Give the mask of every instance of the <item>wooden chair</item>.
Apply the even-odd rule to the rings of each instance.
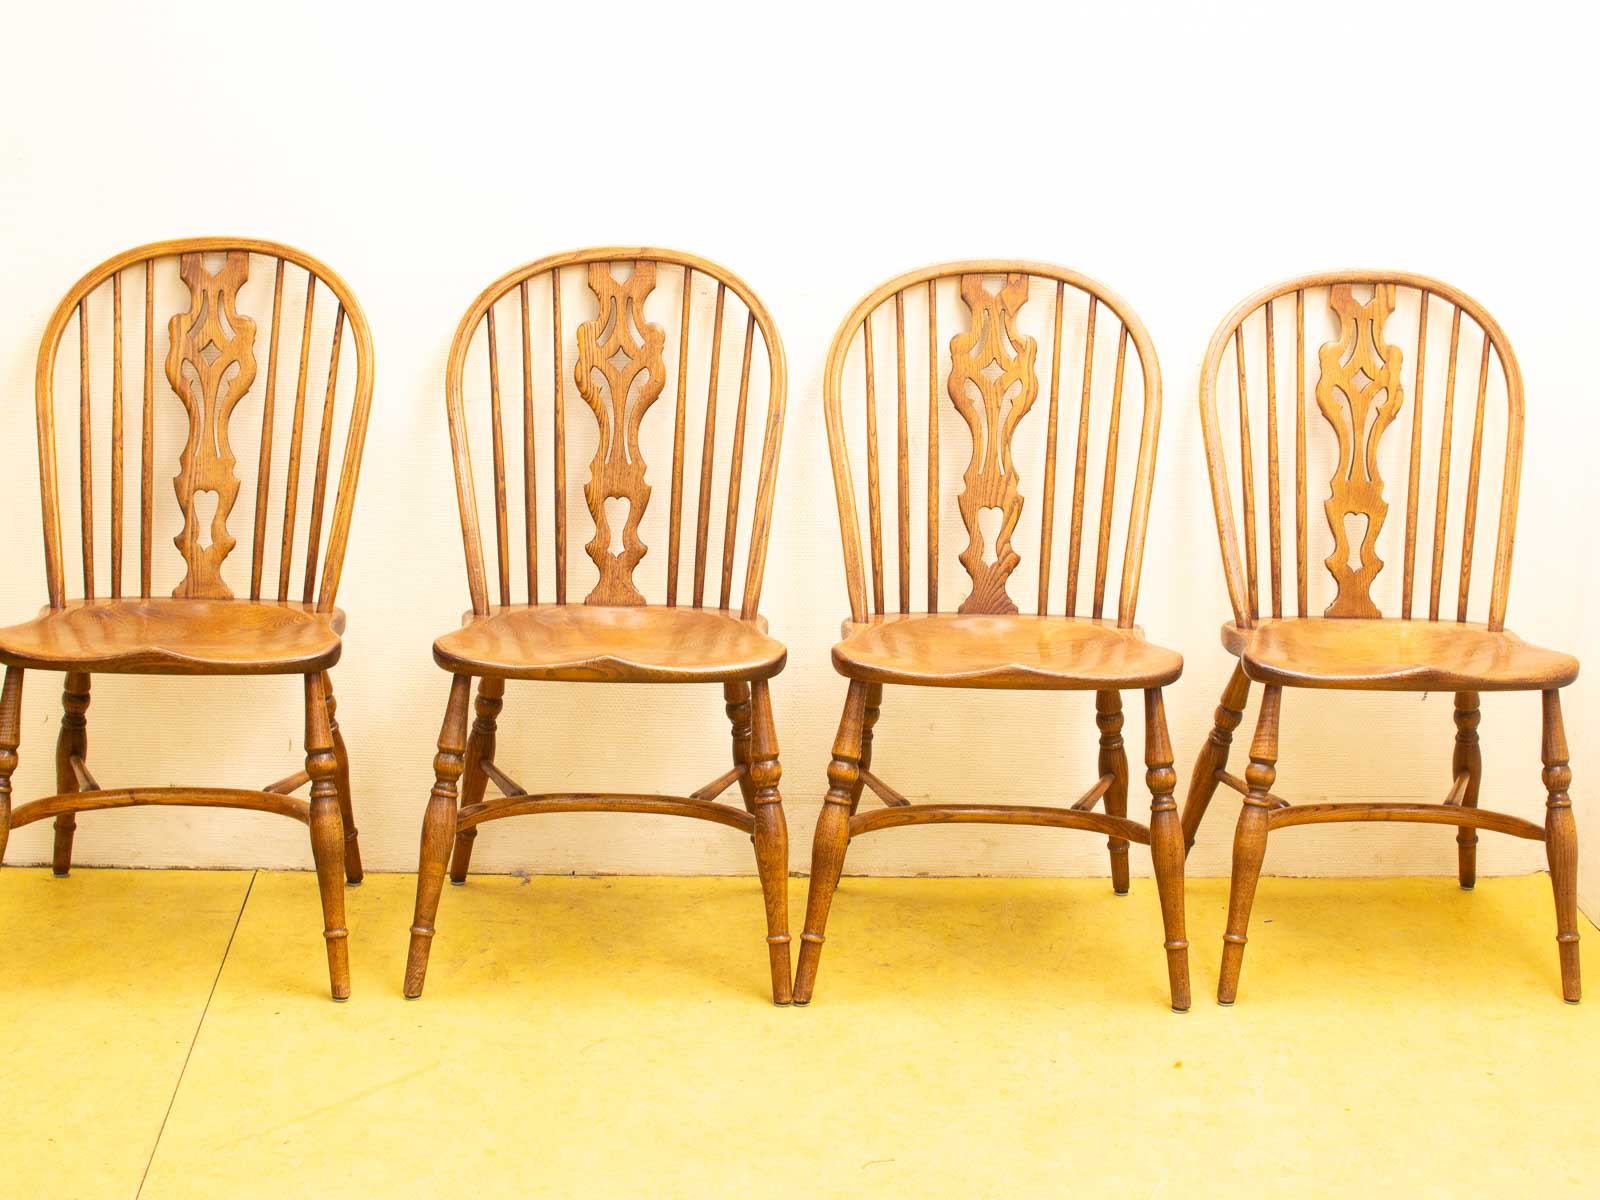
[[[786,652],[758,616],[786,395],[784,350],[770,315],[748,286],[725,269],[695,256],[662,249],[611,247],[561,254],[515,269],[490,285],[471,305],[457,329],[447,365],[446,396],[472,607],[461,628],[436,640],[433,657],[453,677],[422,834],[417,900],[404,985],[407,998],[421,995],[447,861],[452,882],[464,884],[480,824],[521,814],[585,811],[651,813],[709,820],[750,834],[765,899],[773,1002],[789,1004],[791,980],[786,891],[788,859],[770,681],[785,665]],[[496,732],[507,680],[720,684],[732,730],[733,768],[688,796],[591,793],[530,794],[496,765]],[[659,580],[659,558],[641,572],[648,551],[639,533],[654,489],[641,450],[641,425],[671,378],[673,440],[664,581]],[[593,450],[582,492],[594,534],[582,548],[594,564],[595,583],[586,595],[568,585],[568,441]],[[497,578],[486,571],[469,434],[469,413],[488,411]],[[769,395],[753,490],[744,488],[754,345],[759,330]],[[681,573],[686,495],[685,451],[691,412],[701,430],[691,583]],[[497,315],[511,323],[522,402],[503,412]],[[734,405],[723,366],[724,328],[737,331],[742,316],[742,360]],[[550,537],[541,550],[536,433],[551,438],[545,522]],[[488,387],[481,409],[465,402],[466,367],[477,346],[486,360],[474,375]],[[593,411],[596,425],[568,429],[567,403],[575,394]],[[750,530],[741,590],[734,592],[740,529]],[[508,476],[507,444],[521,450],[520,484]],[[679,332],[675,344],[650,312],[657,304]],[[714,493],[721,526],[720,579],[712,523]],[[743,806],[718,803],[716,798],[737,783]],[[479,679],[475,721],[468,736],[469,690]],[[535,412],[551,405],[554,419],[542,433]],[[649,604],[640,583],[663,596],[665,604]],[[502,795],[484,799],[491,781]],[[562,320],[564,302],[576,336]]]
[[[1356,821],[1399,821],[1457,826],[1460,886],[1474,885],[1476,830],[1485,829],[1545,842],[1554,886],[1563,995],[1575,1003],[1580,997],[1576,895],[1576,851],[1559,691],[1578,676],[1575,658],[1526,644],[1504,628],[1516,519],[1523,436],[1523,391],[1517,361],[1500,326],[1472,298],[1437,280],[1400,272],[1343,271],[1309,275],[1269,287],[1239,303],[1215,331],[1204,361],[1200,398],[1205,444],[1233,620],[1221,630],[1224,646],[1239,658],[1192,776],[1182,822],[1189,845],[1219,782],[1245,797],[1234,844],[1232,889],[1217,1000],[1233,1003],[1268,832],[1287,826]],[[1441,803],[1290,803],[1273,794],[1283,688],[1454,692],[1456,736],[1450,789]],[[1483,691],[1539,691],[1543,706],[1543,781],[1549,796],[1545,825],[1480,808],[1479,696]],[[1307,457],[1307,313],[1323,316],[1328,337],[1317,350],[1312,394],[1335,443],[1321,461],[1332,477],[1323,507],[1332,597],[1320,617],[1312,615],[1307,476],[1319,470]],[[1296,615],[1284,616],[1284,532],[1278,394],[1292,373]],[[1496,539],[1488,566],[1475,560],[1484,468],[1495,464],[1485,449],[1486,423],[1504,442]],[[1237,394],[1240,506],[1235,510],[1217,398],[1219,374],[1229,377]],[[1241,722],[1252,681],[1264,686],[1260,713],[1243,780],[1226,771],[1231,735]],[[1378,551],[1384,533],[1387,553],[1401,552],[1398,618],[1383,618],[1374,587],[1385,564]],[[1465,351],[1463,402],[1476,390],[1465,479],[1451,445],[1464,414],[1456,409],[1459,351]],[[1426,617],[1415,574],[1429,483],[1434,507]],[[1385,494],[1385,459],[1406,481],[1403,546]],[[1490,574],[1485,623],[1468,622],[1472,583]],[[1266,525],[1270,615],[1262,616],[1258,529]],[[1254,471],[1264,442],[1267,478],[1264,513]],[[1454,570],[1446,572],[1452,527],[1460,533]],[[1292,366],[1286,371],[1279,343],[1293,341]],[[1288,334],[1274,329],[1286,315],[1293,323]]]
[[[1173,794],[1176,782],[1160,690],[1180,677],[1182,658],[1145,640],[1134,619],[1160,416],[1159,367],[1146,330],[1124,300],[1076,272],[1036,263],[989,260],[931,266],[890,280],[864,298],[840,324],[825,367],[824,398],[851,611],[832,663],[850,681],[814,842],[811,885],[795,986],[796,1004],[811,1000],[829,910],[850,839],[878,830],[925,823],[984,822],[1092,830],[1109,835],[1114,890],[1128,891],[1128,841],[1151,845],[1163,915],[1172,1007],[1189,1007],[1180,825]],[[1067,808],[988,804],[912,804],[870,771],[873,734],[885,685],[1088,691],[1096,694],[1099,778]],[[1025,427],[1033,447],[1043,435],[1036,615],[1021,615],[1006,585],[1022,558],[1012,541],[1027,499],[1015,458],[1028,443],[1016,436]],[[962,529],[941,544],[940,384],[973,438],[957,504]],[[1153,798],[1150,826],[1129,819],[1121,697],[1124,688],[1144,691],[1147,779]],[[856,477],[847,449],[843,404],[847,360],[864,393],[866,515],[870,528],[870,591],[862,554]],[[1064,548],[1056,537],[1057,448],[1073,435],[1060,429],[1063,377],[1080,394]],[[926,461],[926,612],[914,611],[911,480],[914,448]],[[876,338],[893,337],[895,466],[891,481],[880,463],[879,372],[873,351]],[[1115,362],[1105,413],[1107,468],[1092,489],[1088,465],[1095,364],[1114,352]],[[1119,489],[1116,466],[1129,458],[1121,408],[1129,357],[1142,382],[1143,404],[1132,484]],[[1046,320],[1051,360],[1048,411],[1029,416],[1040,391],[1039,339],[1019,330],[1019,317],[1028,303]],[[883,488],[895,490],[897,611],[887,611]],[[913,362],[926,352],[926,441],[908,413],[908,324]],[[1103,616],[1118,500],[1126,527],[1115,621]],[[941,550],[961,545],[964,599],[939,592]],[[950,366],[941,380],[940,307],[953,308],[957,291],[966,313],[949,342]],[[1064,605],[1051,616],[1053,555],[1064,550]],[[1064,316],[1084,325],[1063,369]],[[1095,539],[1092,584],[1080,587],[1086,541]],[[865,787],[887,805],[879,811],[857,812]],[[1085,530],[1086,499],[1099,495],[1098,525]]]
[[[54,816],[54,874],[69,872],[77,813],[138,805],[208,806],[275,812],[309,824],[321,895],[333,998],[342,1001],[350,992],[343,888],[362,880],[346,750],[338,728],[329,672],[340,657],[344,615],[334,606],[346,545],[372,390],[372,348],[367,322],[345,282],[308,254],[275,243],[229,238],[192,238],[151,244],[119,255],[86,274],[56,307],[37,358],[36,395],[48,604],[34,620],[0,631],[0,662],[7,668],[0,703],[0,855],[11,829]],[[102,789],[89,770],[86,719],[93,674],[146,675],[302,675],[306,717],[306,769],[258,791],[184,787]],[[17,766],[23,679],[27,670],[60,671],[66,678],[56,760],[58,794],[10,809],[11,776]],[[77,529],[82,566],[82,597],[69,599],[58,474],[56,383],[58,353],[70,325],[76,328],[78,402],[73,436],[78,446]],[[248,598],[236,597],[245,567],[227,561],[237,543],[227,526],[242,489],[229,423],[260,421]],[[172,483],[182,527],[173,539],[185,571],[169,597],[157,594],[154,573],[174,565],[157,560],[157,513],[171,510],[158,496],[157,459],[177,463]],[[124,286],[142,336],[140,412],[125,415],[125,393],[140,385],[125,377]],[[353,396],[334,505],[327,505],[340,381]],[[139,488],[138,583],[124,579],[126,493]],[[298,346],[291,427],[286,428],[278,391],[284,337]],[[314,471],[302,471],[304,419],[322,391]],[[255,269],[252,296],[271,305],[267,345],[260,347],[261,323],[240,308]],[[127,420],[141,421],[137,482],[126,479]],[[186,440],[156,448],[175,411],[185,413]],[[339,364],[347,329],[355,354],[353,390]],[[109,483],[95,481],[96,439],[109,450]],[[276,588],[267,569],[269,540],[278,551]],[[259,410],[240,407],[263,377]],[[302,535],[296,509],[309,503],[309,521]],[[170,311],[163,346],[158,311]],[[171,391],[157,391],[158,364]],[[291,795],[309,781],[310,801]],[[273,497],[282,499],[280,520],[273,521]]]

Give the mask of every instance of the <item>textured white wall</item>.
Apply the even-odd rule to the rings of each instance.
[[[1193,759],[1229,665],[1215,635],[1226,609],[1193,400],[1200,355],[1216,320],[1256,285],[1303,269],[1390,264],[1450,279],[1482,300],[1511,333],[1527,379],[1530,423],[1511,627],[1600,663],[1583,596],[1594,591],[1595,297],[1591,170],[1594,15],[1580,8],[1417,9],[1391,4],[1069,11],[1053,6],[879,12],[866,5],[542,12],[511,5],[430,13],[283,3],[260,9],[89,4],[10,13],[0,91],[0,228],[6,272],[0,292],[0,505],[6,549],[0,615],[21,621],[43,598],[32,418],[32,364],[45,316],[79,273],[120,248],[175,234],[233,232],[284,240],[322,257],[350,281],[371,319],[378,353],[375,414],[342,597],[353,623],[338,678],[369,864],[410,869],[446,685],[427,649],[467,603],[441,404],[444,356],[459,313],[486,282],[513,264],[571,246],[629,241],[681,246],[729,264],[773,309],[790,352],[791,402],[765,607],[792,660],[776,689],[795,865],[803,866],[843,689],[826,656],[845,602],[820,411],[820,367],[836,322],[862,292],[894,272],[937,259],[1005,254],[1055,260],[1106,280],[1143,314],[1165,366],[1167,408],[1140,612],[1141,624],[1189,660],[1169,710],[1182,771]],[[1060,802],[1092,777],[1094,727],[1088,698],[890,691],[877,741],[879,771],[910,795]],[[512,686],[500,756],[529,786],[688,790],[722,769],[728,743],[716,690]],[[297,684],[108,679],[98,685],[89,724],[101,781],[260,783],[296,766],[301,728]],[[1290,696],[1279,788],[1286,795],[1437,799],[1447,782],[1452,730],[1447,697]],[[495,871],[746,872],[748,844],[699,823],[576,816],[495,825],[479,841],[477,863]],[[142,809],[82,819],[80,862],[302,865],[310,860],[300,829],[271,817]],[[1106,869],[1100,838],[966,826],[904,831],[862,841],[849,867],[874,872],[1091,874]],[[1301,873],[1451,872],[1450,830],[1376,826],[1299,831],[1274,839],[1268,870]],[[1541,814],[1536,697],[1484,698],[1485,802],[1536,819]],[[1600,903],[1600,819],[1587,811],[1596,709],[1581,682],[1568,705],[1588,901]],[[50,788],[58,679],[29,678],[19,800]],[[1222,873],[1237,802],[1220,797],[1190,869]],[[1538,845],[1484,837],[1485,873],[1540,866]],[[11,862],[48,857],[43,825],[12,837]]]

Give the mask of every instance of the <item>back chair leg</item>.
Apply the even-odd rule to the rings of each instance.
[[[1543,691],[1542,779],[1547,792],[1546,843],[1555,901],[1563,996],[1568,1003],[1578,1003],[1581,998],[1581,991],[1577,905],[1577,843],[1569,793],[1571,774],[1558,690]]]
[[[870,770],[873,750],[874,730],[881,714],[883,684],[868,684],[862,729],[862,746],[860,760],[861,771],[853,785],[849,813],[852,817],[856,815],[865,787],[864,772]]]
[[[2,864],[10,830],[12,785],[11,779],[19,760],[21,702],[24,674],[21,668],[11,666],[6,668],[3,684],[0,688],[0,862]]]
[[[1152,859],[1163,919],[1172,1008],[1178,1012],[1188,1011],[1191,1001],[1187,940],[1185,927],[1184,852],[1181,824],[1173,794],[1177,781],[1160,688],[1145,691],[1146,736],[1145,741],[1146,782],[1152,797],[1152,813],[1150,822]]]
[[[869,684],[851,681],[828,770],[829,786],[815,832],[807,909],[794,988],[794,1003],[804,1005],[811,999],[829,911],[842,869],[848,843],[851,803],[859,780]]]
[[[1481,783],[1482,763],[1478,731],[1481,718],[1478,692],[1457,692],[1455,698],[1456,743],[1452,765],[1453,778],[1465,773],[1469,778],[1461,803],[1464,808],[1477,808]],[[1462,889],[1469,890],[1475,886],[1477,833],[1473,827],[1461,826],[1457,830],[1459,884]]]
[[[778,785],[782,773],[768,681],[760,680],[752,685],[752,733],[749,777],[753,787],[751,809],[755,818],[754,839],[757,864],[765,901],[773,1003],[786,1006],[792,999],[790,942],[787,889],[788,869],[788,845],[787,830]]]
[[[324,671],[322,681],[337,768],[335,777],[344,835],[344,866],[347,885],[358,886],[363,882],[364,874],[354,813],[348,753],[336,714],[337,703],[333,692],[330,675]]]
[[[756,789],[750,772],[753,740],[751,689],[748,683],[737,681],[724,683],[725,712],[730,723],[732,743],[732,755],[735,766],[745,768],[738,782],[745,807],[750,813],[755,814],[754,800]]]
[[[344,840],[337,779],[338,769],[321,673],[305,676],[306,716],[306,770],[310,778],[310,834],[324,916],[324,928],[333,1000],[342,1001],[349,997],[348,932],[345,915]]]
[[[482,765],[493,762],[496,750],[497,720],[503,708],[504,680],[485,676],[479,684],[476,706],[476,716],[466,748],[465,770],[461,786],[460,804],[464,806],[481,802],[486,790],[487,778]],[[452,884],[460,886],[466,881],[474,843],[478,830],[474,827],[457,833],[449,873]]]
[[[409,1000],[419,997],[423,990],[435,920],[449,856],[456,829],[458,783],[464,771],[468,708],[471,695],[471,677],[459,674],[453,678],[435,760],[436,779],[423,821],[415,912],[404,979],[404,994]]]
[[[1191,778],[1182,815],[1182,823],[1186,852],[1193,847],[1199,825],[1202,821],[1219,782],[1215,774],[1226,766],[1234,732],[1241,722],[1248,695],[1250,682],[1241,665],[1236,664],[1215,713],[1213,729],[1195,764]]]
[[[1229,909],[1217,995],[1219,1004],[1231,1005],[1236,997],[1250,914],[1265,854],[1268,819],[1271,803],[1268,797],[1275,782],[1281,698],[1280,686],[1265,687],[1246,776],[1249,791],[1245,798],[1235,836]]]
[[[86,763],[88,746],[86,714],[90,703],[90,676],[86,673],[67,673],[62,697],[63,711],[59,729],[56,757],[57,792],[62,795],[79,791],[78,778],[71,761],[74,756]],[[70,870],[76,823],[75,813],[63,812],[54,819],[54,841],[52,859],[52,873],[58,877],[66,876]]]
[[[1100,775],[1111,774],[1114,779],[1104,798],[1106,814],[1126,818],[1129,780],[1127,756],[1122,735],[1124,719],[1120,692],[1107,690],[1096,692],[1096,719],[1100,734],[1098,768]],[[1128,841],[1112,836],[1108,841],[1113,888],[1116,895],[1125,897],[1129,891]]]

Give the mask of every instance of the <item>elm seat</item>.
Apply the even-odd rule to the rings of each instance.
[[[98,673],[260,675],[325,672],[339,660],[345,617],[339,609],[319,613],[311,603],[223,599],[147,598],[75,600],[60,608],[45,607],[33,620],[0,630],[0,664],[19,668]]]
[[[832,649],[835,668],[841,675],[866,682],[974,688],[1083,690],[1151,688],[1169,685],[1180,677],[1183,664],[1180,654],[1147,641],[1140,627],[1118,628],[1113,622],[1055,616],[971,614],[887,614],[865,622],[844,622],[842,641]]]
[[[1231,622],[1222,627],[1223,646],[1239,657],[1248,678],[1265,684],[1314,688],[1410,691],[1475,691],[1548,690],[1567,686],[1577,678],[1580,663],[1572,656],[1526,643],[1509,631],[1490,632],[1484,624],[1447,621],[1323,618],[1262,619],[1256,627],[1242,630]]]
[[[629,682],[729,682],[769,679],[781,671],[787,658],[784,646],[767,635],[765,619],[744,620],[726,610],[680,607],[543,604],[494,608],[488,615],[466,614],[462,628],[435,640],[434,659],[443,668],[457,674],[522,679]]]

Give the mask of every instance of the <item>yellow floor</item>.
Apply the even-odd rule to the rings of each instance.
[[[1600,996],[1581,1006],[1560,1002],[1548,879],[1488,879],[1469,895],[1444,880],[1263,882],[1237,1007],[1212,1004],[1226,883],[1190,882],[1196,1007],[1184,1016],[1167,1011],[1159,915],[1147,880],[1119,901],[1104,881],[845,880],[813,1006],[785,1011],[766,1003],[762,908],[754,879],[484,878],[445,893],[426,997],[410,1004],[398,995],[413,880],[379,875],[349,895],[355,997],[343,1006],[327,1001],[316,887],[309,874],[80,871],[63,882],[40,870],[0,870],[5,1052],[0,1057],[0,1194],[19,1197],[812,1196],[1541,1196],[1600,1195],[1600,1147],[1591,1131],[1600,1096]],[[802,913],[804,881],[794,880],[793,914]]]

